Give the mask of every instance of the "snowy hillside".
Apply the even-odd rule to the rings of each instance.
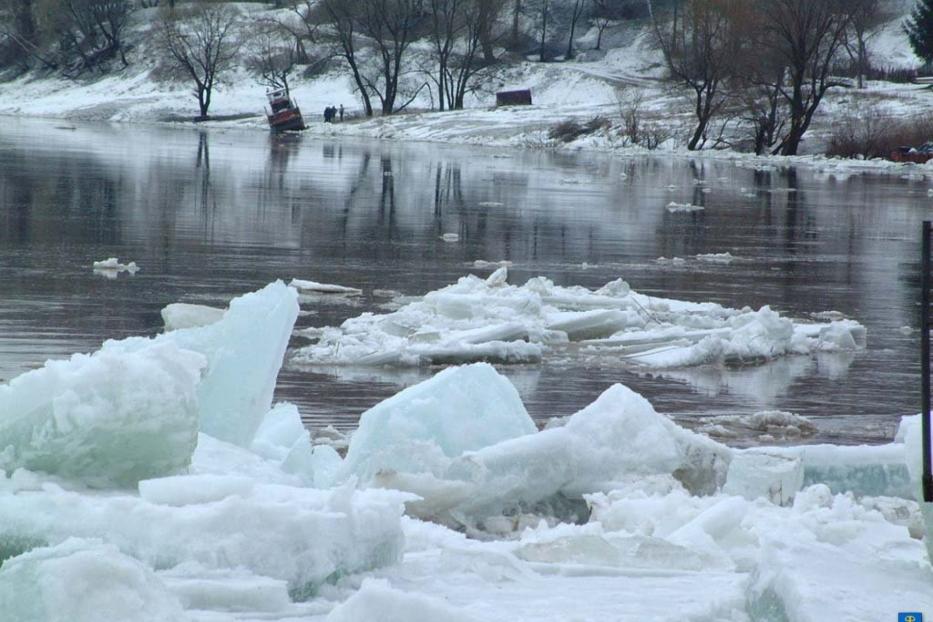
[[[606,30],[600,51],[592,49],[598,35],[596,27],[583,28],[577,39],[577,55],[574,61],[542,63],[510,57],[481,78],[478,91],[467,96],[465,111],[423,115],[435,104],[428,88],[420,90],[407,112],[391,117],[334,125],[320,123],[324,107],[344,105],[351,117],[360,114],[360,101],[346,66],[334,59],[322,75],[292,77],[292,91],[314,132],[400,139],[508,145],[564,147],[548,133],[558,123],[569,120],[588,121],[598,116],[609,120],[609,129],[572,142],[571,148],[624,149],[618,137],[621,113],[636,98],[646,122],[664,126],[661,148],[679,151],[691,124],[692,104],[684,91],[661,80],[665,73],[662,59],[643,23],[634,20]],[[193,117],[198,109],[189,84],[166,78],[157,59],[153,29],[157,8],[135,11],[130,31],[130,66],[102,77],[90,75],[73,80],[35,71],[0,85],[0,114],[125,122],[171,122]],[[890,117],[918,115],[926,110],[929,94],[912,85],[870,82],[866,90],[833,89],[817,114],[807,153],[821,151],[825,132],[838,119],[867,105]],[[225,121],[210,122],[239,127],[264,128],[265,89],[244,67],[246,52],[241,52],[241,60],[215,92],[210,114]],[[913,69],[921,64],[908,46],[901,22],[911,3],[900,1],[888,3],[890,19],[869,42],[872,65],[889,69]],[[528,109],[492,110],[495,91],[530,87],[535,105]],[[243,19],[254,20],[284,13],[258,5],[238,5]],[[414,56],[427,54],[427,42],[416,42]]]

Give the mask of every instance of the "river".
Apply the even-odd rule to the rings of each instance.
[[[775,408],[813,418],[819,430],[813,441],[880,442],[893,436],[899,416],[918,412],[919,230],[933,203],[923,174],[829,174],[813,167],[755,167],[741,161],[642,156],[630,157],[365,141],[330,141],[302,136],[277,139],[260,132],[75,124],[70,122],[4,119],[0,132],[0,383],[52,359],[96,349],[103,340],[161,331],[160,308],[177,301],[223,306],[233,297],[277,279],[301,278],[362,288],[361,298],[321,298],[304,304],[298,327],[333,325],[366,311],[380,311],[391,299],[381,289],[418,296],[474,272],[473,260],[511,260],[513,284],[543,274],[559,284],[596,287],[621,276],[641,293],[738,307],[767,305],[797,319],[832,310],[862,322],[868,329],[867,348],[856,353],[785,358],[763,366],[732,368],[706,367],[648,374],[610,361],[595,366],[566,359],[500,369],[513,380],[536,420],[573,413],[614,382],[622,382],[647,396],[657,409],[689,424],[710,415],[742,415]],[[277,398],[297,403],[307,424],[353,428],[361,411],[436,370],[301,369],[289,364],[280,376]],[[110,280],[92,271],[91,262],[111,256],[138,262],[140,272]],[[703,211],[673,214],[664,208],[671,201],[705,206]],[[736,258],[730,263],[701,262],[696,255],[728,252]],[[656,262],[661,256],[685,258],[679,267]],[[443,233],[458,233],[459,243],[443,242]]]

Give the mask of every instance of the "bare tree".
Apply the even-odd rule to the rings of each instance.
[[[210,105],[213,90],[221,80],[222,74],[229,69],[238,51],[238,43],[236,39],[237,14],[229,5],[200,1],[177,10],[168,9],[163,12],[160,19],[158,35],[171,67],[195,83],[193,94],[198,99],[200,119],[206,119]]]
[[[357,18],[361,32],[370,40],[379,62],[378,77],[361,75],[368,90],[380,100],[383,114],[391,114],[396,111],[400,82],[403,72],[405,56],[425,16],[423,0],[357,0]]]
[[[438,108],[442,111],[446,109],[461,109],[472,80],[485,66],[485,58],[479,59],[483,39],[488,35],[489,27],[503,5],[499,0],[427,0],[431,16],[431,39],[437,64],[436,69],[431,75],[438,92]]]
[[[736,35],[734,16],[740,9],[740,0],[687,0],[682,7],[676,7],[664,23],[657,19],[654,24],[655,39],[662,52],[669,72],[674,79],[689,88],[693,95],[693,107],[696,120],[693,133],[688,143],[688,150],[702,149],[706,141],[707,132],[712,118],[722,110],[728,99],[727,82],[733,74],[740,39]]]
[[[260,84],[272,89],[284,88],[286,91],[290,91],[289,78],[296,68],[300,50],[287,39],[283,40],[282,33],[276,24],[266,23],[259,23],[250,38],[248,67]]]
[[[544,63],[547,59],[546,56],[546,41],[551,8],[551,0],[541,0],[540,5],[540,19],[541,29],[539,51],[539,61]]]
[[[846,52],[854,63],[857,75],[858,89],[864,88],[864,78],[870,64],[868,43],[879,31],[880,27],[884,22],[884,16],[881,9],[879,0],[848,0],[846,8],[849,14],[849,27],[845,32],[844,44]]]
[[[330,35],[334,38],[338,48],[338,55],[344,59],[351,71],[358,92],[362,101],[365,115],[369,117],[373,116],[373,108],[368,87],[368,82],[364,78],[358,54],[361,43],[360,39],[359,18],[360,8],[357,3],[343,0],[321,0],[321,5],[325,13],[330,29]],[[306,6],[303,18],[306,24],[310,22],[312,17],[313,0],[305,0]]]
[[[76,74],[88,69],[96,68],[109,59],[119,56],[124,67],[128,65],[122,37],[134,5],[128,0],[63,0],[59,34],[60,40],[60,52],[69,68],[69,73]]]
[[[784,82],[775,85],[788,107],[789,127],[774,151],[786,155],[796,155],[803,137],[809,128],[813,117],[828,89],[836,84],[831,79],[830,72],[837,58],[850,22],[850,16],[846,9],[847,0],[757,0],[760,38],[759,42],[765,53],[773,54],[776,62],[786,68]]]
[[[583,14],[586,4],[586,0],[574,0],[570,20],[570,24],[568,44],[565,58],[569,60],[574,57],[574,51],[573,44],[576,28],[579,20]]]

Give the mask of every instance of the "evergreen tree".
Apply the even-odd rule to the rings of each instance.
[[[914,52],[928,64],[933,62],[933,0],[917,0],[917,4],[912,12],[905,25],[905,30]]]

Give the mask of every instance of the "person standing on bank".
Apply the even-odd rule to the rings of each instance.
[[[342,103],[339,108],[339,118],[340,122],[343,122],[344,118],[344,107]]]

